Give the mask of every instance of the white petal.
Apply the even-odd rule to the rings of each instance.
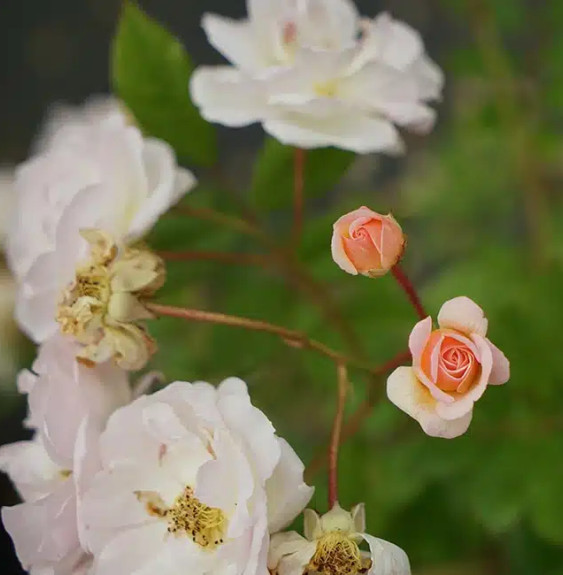
[[[271,476],[280,459],[281,447],[275,435],[275,429],[264,413],[252,405],[246,389],[246,384],[240,380],[232,378],[223,383],[218,390],[218,407],[232,433],[236,433],[247,445],[253,458],[253,462],[258,477],[263,483]],[[233,386],[239,389],[239,393],[232,393]]]
[[[441,328],[451,328],[462,332],[469,336],[474,333],[484,337],[487,331],[488,323],[483,311],[477,304],[467,297],[461,296],[448,301],[444,303],[438,315],[438,322]]]
[[[279,575],[302,575],[307,565],[316,551],[316,543],[308,541],[295,532],[290,532],[286,533],[278,533],[271,538],[268,565],[271,570]]]
[[[278,438],[281,449],[281,456],[279,462],[270,478],[266,483],[266,491],[268,507],[268,526],[271,533],[279,531],[291,523],[309,502],[315,489],[306,485],[303,478],[304,472],[304,465],[290,445],[283,438]]]
[[[202,21],[202,26],[211,45],[233,64],[237,67],[247,71],[255,71],[261,68],[262,63],[260,59],[260,51],[253,32],[253,28],[249,21],[238,21],[212,14],[204,14]]]
[[[359,113],[354,109],[342,105],[336,102],[318,100],[307,105],[279,110],[276,118],[264,122],[264,129],[284,144],[307,148],[314,148],[332,146],[361,153],[384,152],[391,154],[401,153],[405,149],[398,133],[391,123],[383,119]]]
[[[200,67],[193,73],[190,84],[191,96],[206,120],[232,127],[241,127],[260,121],[267,114],[267,105],[266,94],[264,85],[252,79],[229,67]]]
[[[458,419],[448,420],[444,419],[437,414],[437,408],[444,405],[434,399],[428,390],[416,377],[412,367],[399,367],[389,377],[387,381],[387,394],[390,401],[406,413],[418,421],[425,433],[434,437],[453,438],[465,433],[469,426],[472,416],[471,410]]]
[[[362,536],[366,541],[370,548],[372,562],[372,566],[367,575],[410,575],[411,571],[408,556],[401,548],[389,542],[372,536],[363,532]]]
[[[192,174],[186,170],[178,170],[176,166],[176,160],[173,150],[168,144],[156,139],[147,139],[143,151],[143,157],[150,194],[146,198],[142,198],[137,207],[135,216],[129,226],[127,233],[128,240],[137,240],[151,230],[161,216],[173,206],[181,197],[195,186],[196,181]]]
[[[445,81],[444,73],[432,60],[425,55],[423,55],[409,67],[409,73],[416,77],[419,93],[419,97],[425,101],[436,100],[440,100]]]
[[[501,385],[507,382],[510,377],[510,363],[502,351],[487,339],[486,341],[491,349],[493,363],[492,370],[490,375],[489,384],[494,385]]]

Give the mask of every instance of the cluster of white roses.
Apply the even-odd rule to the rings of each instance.
[[[304,466],[287,442],[277,436],[268,418],[251,404],[245,383],[232,377],[216,388],[208,384],[176,382],[150,395],[151,374],[132,386],[129,373],[144,367],[156,347],[142,321],[152,316],[145,302],[165,281],[164,263],[140,242],[160,217],[196,184],[193,175],[177,165],[173,150],[164,142],[145,137],[115,99],[92,102],[79,112],[60,111],[35,146],[33,157],[17,169],[14,186],[16,206],[11,213],[6,254],[18,287],[15,317],[21,327],[40,347],[33,368],[19,375],[18,388],[27,395],[29,412],[26,424],[34,438],[0,448],[0,468],[10,475],[24,502],[1,512],[24,568],[36,575],[139,575],[157,572],[167,575],[185,573],[223,575],[301,575],[306,572],[327,575],[409,575],[408,558],[400,548],[366,534],[363,505],[346,512],[337,504],[323,516],[307,510],[303,537],[295,532],[279,533],[304,510],[314,491],[303,482]],[[283,142],[304,148],[331,145],[359,152],[399,152],[403,145],[395,125],[426,132],[434,125],[434,112],[426,103],[439,98],[443,81],[440,71],[426,56],[418,33],[384,13],[374,20],[362,20],[350,0],[248,0],[249,21],[236,22],[207,14],[202,22],[210,41],[233,65],[200,69],[193,75],[190,92],[205,118],[235,127],[261,121],[265,130]]]

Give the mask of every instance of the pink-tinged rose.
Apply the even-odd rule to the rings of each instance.
[[[364,206],[343,216],[334,224],[331,248],[333,259],[341,269],[353,275],[361,274],[371,277],[378,277],[387,273],[401,259],[405,245],[405,237],[400,226],[391,215],[384,216]]]
[[[424,431],[431,436],[453,438],[465,433],[471,421],[474,403],[482,396],[488,385],[499,385],[507,382],[510,375],[509,362],[502,352],[486,338],[488,323],[481,308],[467,297],[459,297],[446,302],[438,314],[438,329],[432,330],[432,319],[428,317],[416,324],[409,337],[409,346],[413,360],[413,367],[401,367],[391,374],[387,383],[388,397],[394,404],[419,422]]]

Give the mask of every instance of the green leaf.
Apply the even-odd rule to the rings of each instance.
[[[294,160],[295,148],[283,145],[276,140],[268,137],[259,155],[253,177],[251,194],[254,205],[264,209],[276,209],[288,206],[292,202],[294,179]],[[306,151],[305,164],[304,197],[313,197],[321,195],[326,192],[337,183],[351,165],[355,157],[354,153],[332,148],[323,148]]]
[[[179,157],[201,165],[210,165],[216,160],[216,143],[214,128],[202,119],[197,109],[191,101],[189,93],[189,82],[193,67],[190,58],[177,38],[143,12],[134,2],[127,0],[124,4],[113,47],[112,64],[114,89],[129,108],[144,131],[151,135],[167,141],[175,150]]]

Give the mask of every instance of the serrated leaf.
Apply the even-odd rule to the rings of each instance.
[[[262,209],[276,209],[285,207],[291,204],[293,195],[294,177],[294,166],[295,148],[283,145],[273,138],[268,138],[265,143],[259,155],[254,172],[251,192],[253,204]],[[354,153],[334,148],[321,148],[306,151],[304,183],[304,197],[313,197],[322,195],[331,189],[340,179],[351,165],[355,157]]]
[[[127,0],[124,4],[113,46],[112,63],[113,84],[116,92],[131,111],[145,132],[168,142],[175,150],[179,157],[201,165],[211,165],[217,156],[214,128],[202,119],[189,94],[189,81],[193,68],[191,59],[179,41],[162,26],[143,12],[134,2]]]

